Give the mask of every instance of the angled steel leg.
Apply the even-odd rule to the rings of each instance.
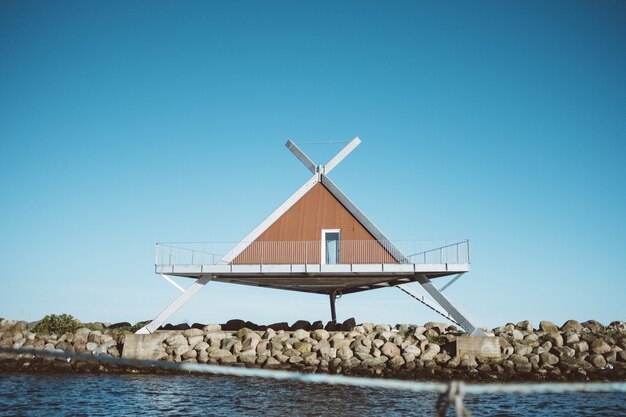
[[[473,336],[485,336],[484,332],[478,328],[458,310],[453,305],[431,282],[429,278],[423,274],[416,274],[417,281],[440,306],[447,311],[450,316],[469,334]]]
[[[211,277],[204,277],[199,279],[164,310],[151,322],[137,331],[136,334],[147,334],[152,333],[155,331],[170,317],[188,301],[205,285],[210,281]]]

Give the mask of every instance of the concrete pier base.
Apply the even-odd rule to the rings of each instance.
[[[168,333],[157,332],[152,334],[130,334],[126,335],[121,358],[143,360],[159,360],[164,357],[166,353],[162,346],[162,342],[169,336]]]
[[[466,354],[478,358],[500,358],[501,355],[499,339],[497,337],[479,336],[462,336],[456,338],[456,355]]]

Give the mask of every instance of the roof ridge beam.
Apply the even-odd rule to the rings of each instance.
[[[323,168],[323,173],[327,175],[331,171],[349,154],[361,143],[360,137],[355,137],[326,164]]]
[[[314,162],[296,145],[293,141],[289,139],[285,144],[289,151],[291,151],[305,166],[312,174],[316,174],[317,168]]]

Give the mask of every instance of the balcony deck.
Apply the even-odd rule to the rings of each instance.
[[[157,244],[156,274],[193,278],[211,277],[211,281],[314,293],[328,294],[335,290],[345,294],[408,283],[416,281],[418,275],[424,275],[430,279],[468,272],[470,267],[469,256],[469,240],[457,241],[415,241],[407,242],[349,241],[341,242],[338,263],[326,264],[320,262],[321,242],[256,242],[247,244],[245,251],[229,256],[237,244],[207,243],[191,243]],[[302,262],[306,259],[316,263],[287,263],[291,259]],[[245,258],[240,255],[247,251]]]

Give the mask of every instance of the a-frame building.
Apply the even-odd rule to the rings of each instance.
[[[291,140],[286,143],[287,148],[299,159],[312,174],[311,178],[241,241],[232,245],[216,243],[189,243],[157,244],[156,272],[178,287],[184,293],[138,333],[152,333],[209,281],[214,281],[323,294],[330,296],[331,318],[335,321],[335,300],[338,295],[379,288],[395,286],[462,327],[470,334],[481,334],[480,330],[473,324],[431,283],[432,278],[455,275],[449,285],[469,270],[469,241],[442,241],[392,242],[350,201],[327,176],[362,141],[355,137],[325,165],[316,165]],[[172,281],[169,276],[189,277],[197,281],[185,291]],[[427,299],[405,285],[417,281],[436,302]]]

